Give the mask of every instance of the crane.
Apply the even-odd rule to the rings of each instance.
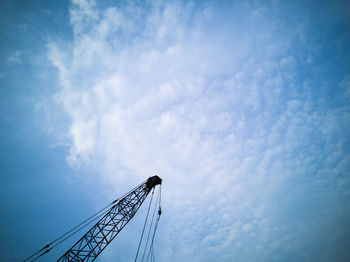
[[[157,175],[149,178],[143,183],[120,200],[112,206],[112,207],[86,234],[58,260],[58,262],[75,261],[94,261],[97,257],[104,249],[133,217],[149,193],[156,185],[161,184],[162,181]]]
[[[121,198],[113,201],[110,208],[103,213],[103,217],[94,225],[89,229],[87,233],[83,236],[67,251],[56,261],[58,262],[86,261],[87,262],[94,261],[98,256],[116,236],[133,217],[140,207],[148,195],[157,185],[161,185],[162,179],[157,176],[152,176],[135,188]],[[54,242],[66,235],[69,231],[58,239],[52,242],[25,260],[26,261],[35,255],[41,253],[37,258],[49,252],[54,247],[60,243],[60,242],[54,246],[50,247]],[[158,214],[160,217],[161,211],[159,208]],[[68,238],[69,236],[62,240],[61,242]]]

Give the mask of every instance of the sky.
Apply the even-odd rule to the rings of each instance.
[[[0,261],[20,261],[151,176],[157,175],[162,178],[162,214],[154,244],[156,261],[350,261],[350,4],[346,1],[277,1],[157,1],[76,0],[68,1],[17,1],[1,0],[0,5],[0,182]],[[134,218],[100,256],[97,261],[133,261],[148,205],[146,201]],[[38,261],[54,261],[74,244],[74,240],[63,244]]]

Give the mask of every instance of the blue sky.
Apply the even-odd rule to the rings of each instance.
[[[163,179],[162,196],[163,212],[155,245],[157,261],[349,261],[350,221],[350,110],[350,5],[344,1],[101,1],[76,0],[72,1],[0,1],[0,57],[1,207],[0,222],[1,232],[0,261],[15,261],[27,256],[150,176],[157,174]],[[135,255],[146,209],[142,207],[134,219],[102,254],[98,261],[131,261]],[[72,241],[61,246],[41,261],[52,261],[70,247]]]

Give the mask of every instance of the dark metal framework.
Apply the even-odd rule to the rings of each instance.
[[[133,217],[144,201],[149,193],[156,185],[161,184],[162,180],[157,176],[153,176],[125,196],[121,199],[107,211],[107,212],[84,236],[70,249],[61,257],[57,261],[94,261],[97,257]]]

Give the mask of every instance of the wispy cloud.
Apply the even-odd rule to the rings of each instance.
[[[10,64],[18,64],[22,62],[21,56],[22,56],[21,52],[20,51],[16,51],[16,52],[7,57],[7,62]]]
[[[324,79],[316,73],[306,74],[303,68],[319,57],[312,50],[313,40],[308,20],[300,8],[300,15],[292,16],[277,3],[259,5],[247,2],[223,6],[176,2],[124,3],[117,7],[99,9],[94,1],[73,1],[70,11],[74,41],[63,48],[51,41],[48,46],[50,59],[58,71],[62,89],[56,98],[71,119],[71,123],[68,127],[70,150],[67,160],[72,167],[92,162],[99,166],[104,179],[118,188],[131,185],[156,172],[164,179],[164,204],[166,209],[161,238],[163,248],[162,259],[169,261],[233,261],[283,261],[296,250],[302,250],[318,237],[318,231],[328,222],[320,217],[325,212],[333,212],[349,195],[349,179],[344,176],[350,172],[349,139],[349,104],[341,100],[344,95],[349,102],[349,81],[332,82],[322,88]],[[325,94],[328,90],[342,87],[342,91],[334,96],[339,103],[331,108]],[[319,203],[328,198],[335,206]],[[316,69],[322,70],[322,65],[313,65]],[[306,255],[299,260],[308,260]]]

